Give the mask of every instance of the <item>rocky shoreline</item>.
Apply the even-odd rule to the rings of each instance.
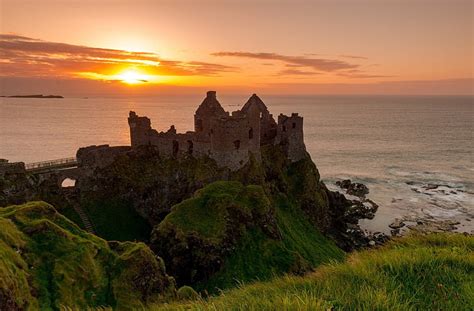
[[[400,217],[396,217],[388,226],[390,229],[390,235],[380,232],[372,232],[365,230],[362,231],[369,246],[375,246],[383,243],[392,237],[404,235],[412,231],[423,234],[447,232],[456,232],[459,228],[460,222],[456,220],[444,219],[436,218],[422,209],[423,215],[407,215]],[[347,199],[353,202],[352,209],[364,216],[360,218],[373,219],[374,215],[378,207],[376,203],[366,197],[369,193],[369,188],[365,185],[361,183],[353,182],[348,178],[343,180],[339,180],[334,183],[340,190],[338,190],[341,194],[345,195]],[[441,195],[450,196],[461,195],[466,192],[462,189],[458,189],[447,184],[424,184],[410,181],[405,183],[410,186],[412,191],[432,197]],[[454,203],[455,207],[459,207],[456,201]],[[464,234],[473,234],[464,231]],[[471,222],[470,218],[464,220]],[[357,228],[352,229],[357,231]]]

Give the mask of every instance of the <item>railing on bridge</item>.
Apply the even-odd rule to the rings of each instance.
[[[43,169],[67,166],[65,167],[77,165],[77,160],[74,156],[70,158],[65,158],[53,160],[52,160],[30,163],[25,164],[26,171],[27,170],[34,170]]]

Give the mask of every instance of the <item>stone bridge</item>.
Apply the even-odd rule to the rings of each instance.
[[[80,171],[78,168],[78,160],[74,157],[70,158],[65,158],[45,161],[30,163],[25,164],[25,168],[28,173],[39,176],[43,180],[49,179],[47,180],[55,179],[59,187],[62,187],[64,180],[69,179],[76,181],[80,176]]]

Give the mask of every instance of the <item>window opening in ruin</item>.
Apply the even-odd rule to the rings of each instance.
[[[295,129],[296,127],[296,123],[292,123],[292,128]]]
[[[179,145],[178,141],[174,140],[173,143],[172,149],[172,153],[174,157],[177,156],[177,155],[179,151]]]
[[[240,148],[240,140],[236,140],[235,142],[234,140],[234,146],[236,150],[239,150]]]
[[[286,126],[283,126],[282,130],[284,131],[282,132],[286,132]]]
[[[190,140],[187,141],[188,145],[188,154],[192,155],[193,153],[193,142]]]
[[[203,121],[201,119],[197,119],[196,122],[196,131],[199,132],[203,130]]]
[[[250,128],[249,131],[249,139],[253,139],[253,128]]]
[[[76,181],[75,179],[67,178],[66,178],[62,181],[61,186],[62,188],[66,188],[75,187]]]

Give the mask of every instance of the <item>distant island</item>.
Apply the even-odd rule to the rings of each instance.
[[[39,94],[35,95],[20,95],[4,96],[0,96],[0,97],[17,98],[64,98],[63,96],[59,95],[46,95]]]

